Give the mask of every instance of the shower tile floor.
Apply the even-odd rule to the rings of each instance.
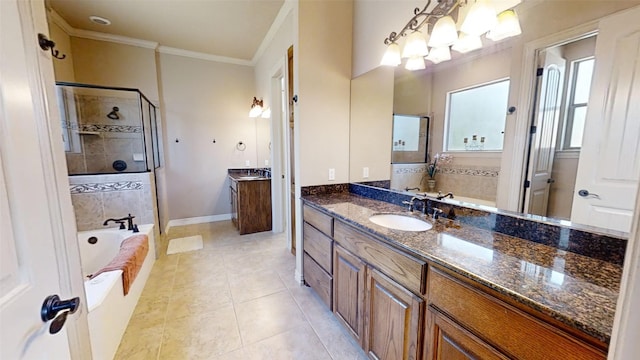
[[[240,359],[275,359],[279,360],[334,359],[338,360],[366,359],[365,354],[311,289],[300,285],[294,280],[295,258],[286,248],[286,235],[269,232],[240,236],[230,221],[173,227],[163,242],[162,254],[155,264],[117,352],[115,359],[159,359],[184,360],[209,359],[215,360]],[[166,255],[166,245],[169,239],[202,234],[205,248],[192,252]]]

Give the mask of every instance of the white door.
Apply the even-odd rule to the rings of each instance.
[[[59,275],[61,267],[80,274],[78,262],[58,264],[60,250],[66,247],[62,227],[69,222],[62,217],[73,213],[59,202],[56,183],[61,183],[51,162],[56,162],[51,146],[46,107],[46,89],[53,89],[53,83],[40,76],[41,65],[36,48],[38,43],[35,33],[36,27],[46,33],[44,3],[14,0],[1,0],[0,5],[0,359],[69,359],[78,337],[74,328],[63,327],[55,336],[49,333],[52,321],[44,322],[41,318],[41,309],[46,296],[58,294],[64,299],[70,295],[62,292],[60,288],[68,286],[68,278]],[[66,322],[75,324],[78,318],[86,317],[81,310],[70,316]],[[43,21],[45,29],[41,29]]]
[[[582,150],[579,162],[571,216],[572,222],[628,232],[631,224],[640,171],[640,98],[640,20],[640,6],[602,19],[599,24],[599,31],[596,46],[594,75],[588,105]]]
[[[530,182],[525,201],[525,207],[526,213],[546,216],[550,186],[553,180],[551,176],[555,151],[556,138],[562,99],[566,60],[561,56],[559,47],[543,50],[539,55],[539,69],[542,69],[542,79],[537,99],[537,109],[535,126],[536,131],[532,139],[531,158],[529,164],[528,178]]]

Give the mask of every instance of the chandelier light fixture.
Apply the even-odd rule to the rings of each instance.
[[[505,10],[498,14],[490,0],[439,0],[432,10],[428,10],[433,0],[429,0],[423,9],[415,8],[414,15],[399,33],[393,31],[384,41],[387,48],[380,65],[397,66],[402,63],[402,59],[406,58],[405,68],[409,70],[420,70],[426,68],[425,59],[435,64],[452,59],[450,50],[465,53],[481,48],[483,44],[481,38],[483,34],[488,40],[497,41],[521,34],[521,29],[516,12],[512,9]],[[402,37],[406,37],[402,51],[399,43]],[[453,15],[457,16],[458,27]]]

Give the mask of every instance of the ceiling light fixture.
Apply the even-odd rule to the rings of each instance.
[[[256,118],[260,116],[262,114],[263,110],[263,102],[262,97],[259,101],[256,96],[255,98],[254,96],[249,115],[250,118]]]
[[[90,16],[89,18],[91,22],[101,25],[106,26],[111,25],[111,21],[108,19],[98,16]]]
[[[419,70],[425,68],[424,58],[436,64],[451,59],[450,48],[461,53],[472,51],[482,47],[482,41],[480,37],[485,34],[488,39],[496,41],[521,34],[521,30],[518,18],[514,10],[510,9],[502,12],[497,16],[494,5],[488,0],[440,0],[430,11],[432,0],[428,0],[423,9],[415,8],[413,16],[400,32],[392,32],[384,41],[387,48],[380,65],[395,66],[402,64],[402,58],[407,58],[405,66],[408,70]],[[399,41],[404,36],[408,37],[401,52]],[[452,15],[459,17],[457,23],[461,24],[459,35],[456,26],[456,22]]]

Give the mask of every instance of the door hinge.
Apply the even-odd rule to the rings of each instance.
[[[535,134],[537,131],[537,126],[531,126],[530,130],[530,134]]]
[[[542,76],[544,71],[544,68],[537,68],[536,72],[536,76]]]
[[[524,187],[525,189],[530,187],[531,185],[530,181],[529,180],[525,180],[524,185]]]

